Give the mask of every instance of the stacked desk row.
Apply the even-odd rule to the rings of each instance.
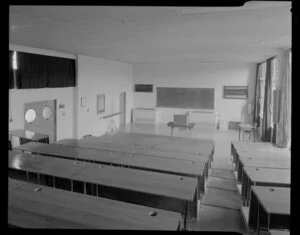
[[[118,200],[123,200],[134,203],[143,204],[147,203],[151,206],[158,207],[164,205],[164,209],[176,211],[185,214],[189,214],[195,216],[197,202],[193,190],[180,186],[188,182],[192,182],[193,178],[179,177],[181,184],[170,184],[170,180],[156,178],[156,183],[153,180],[154,171],[158,171],[156,175],[172,177],[182,176],[195,177],[198,179],[197,187],[198,191],[197,196],[199,198],[200,191],[204,193],[204,181],[205,173],[207,176],[210,156],[207,157],[207,162],[197,162],[198,158],[191,160],[186,160],[180,159],[186,154],[178,154],[179,159],[173,158],[172,154],[161,159],[160,155],[148,156],[137,154],[142,148],[137,144],[133,147],[126,143],[121,144],[116,141],[112,143],[104,143],[100,141],[96,141],[97,148],[91,148],[91,146],[83,146],[80,141],[70,140],[65,140],[61,142],[69,142],[67,146],[60,143],[49,145],[45,145],[37,143],[29,143],[18,147],[17,149],[33,153],[49,155],[57,157],[56,160],[64,158],[91,162],[87,166],[73,175],[69,187],[76,192],[76,190],[81,192],[99,196],[99,190],[103,193],[100,196],[109,197]],[[48,186],[55,186],[59,188],[63,177],[57,176],[50,178],[48,172],[44,174],[37,174],[37,183],[41,183],[40,175],[44,180]],[[183,202],[182,198],[179,201],[175,194],[172,197],[169,192],[169,199],[166,194],[167,190],[172,191],[183,191],[188,194],[190,199]],[[151,188],[152,183],[157,184],[157,191],[151,195],[151,202],[149,202],[149,192],[146,192],[147,195],[142,195],[147,188]],[[93,162],[126,167],[137,168],[138,170],[101,165],[101,173],[99,176],[99,167],[92,163]],[[140,191],[140,195],[136,194],[135,199],[131,201],[132,195],[126,197],[124,192],[133,190],[135,193],[138,187]],[[121,180],[126,174],[130,175],[136,179],[132,181]],[[30,171],[25,170],[27,179],[30,181]],[[172,188],[158,192],[160,187]],[[130,188],[131,183],[136,185],[135,189]],[[157,182],[164,181],[165,185],[158,184]],[[153,199],[158,193],[160,198]],[[59,183],[55,182],[55,178],[59,178]],[[114,179],[111,185],[111,180],[114,175]],[[109,185],[104,185],[106,180]],[[33,168],[37,169],[33,163]],[[44,156],[38,156],[39,159]],[[51,174],[55,172],[52,169]],[[120,191],[120,184],[122,189]]]
[[[269,229],[273,228],[280,229],[289,229],[290,227],[289,219],[290,209],[290,168],[291,164],[289,151],[285,149],[279,149],[275,147],[270,143],[256,143],[232,142],[231,146],[231,150],[238,183],[241,183],[238,186],[242,198],[244,202],[244,206],[242,207],[242,211],[249,229],[255,229],[259,231],[260,228]]]
[[[165,174],[115,167],[84,162],[80,162],[57,158],[39,155],[33,155],[10,150],[9,155],[9,177],[19,180],[78,193],[93,195],[116,200],[126,202],[182,213],[185,217],[190,216],[195,217],[196,209],[196,180],[186,177],[182,177]]]

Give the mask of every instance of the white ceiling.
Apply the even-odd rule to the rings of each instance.
[[[197,62],[258,62],[272,55],[280,48],[286,48],[291,46],[291,6],[290,2],[283,3],[267,2],[261,4],[257,2],[236,8],[162,7],[75,6],[10,6],[9,43],[75,54],[80,54],[132,63]]]

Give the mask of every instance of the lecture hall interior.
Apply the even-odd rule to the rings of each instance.
[[[291,145],[292,1],[227,1],[242,3],[237,5],[163,6],[71,5],[9,5],[9,59],[8,128],[9,134],[7,226],[9,230],[23,229],[150,230],[217,232],[232,232],[245,235],[289,235],[291,231],[290,221]]]

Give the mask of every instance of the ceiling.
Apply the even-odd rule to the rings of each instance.
[[[75,54],[80,54],[136,64],[136,63],[203,62],[258,62],[274,54],[278,49],[291,47],[291,2],[250,2],[242,7],[156,7],[102,6],[10,6],[9,43]]]

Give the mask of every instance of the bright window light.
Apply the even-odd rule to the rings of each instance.
[[[17,53],[18,52],[14,51],[13,56],[13,69],[16,70],[17,70]]]

